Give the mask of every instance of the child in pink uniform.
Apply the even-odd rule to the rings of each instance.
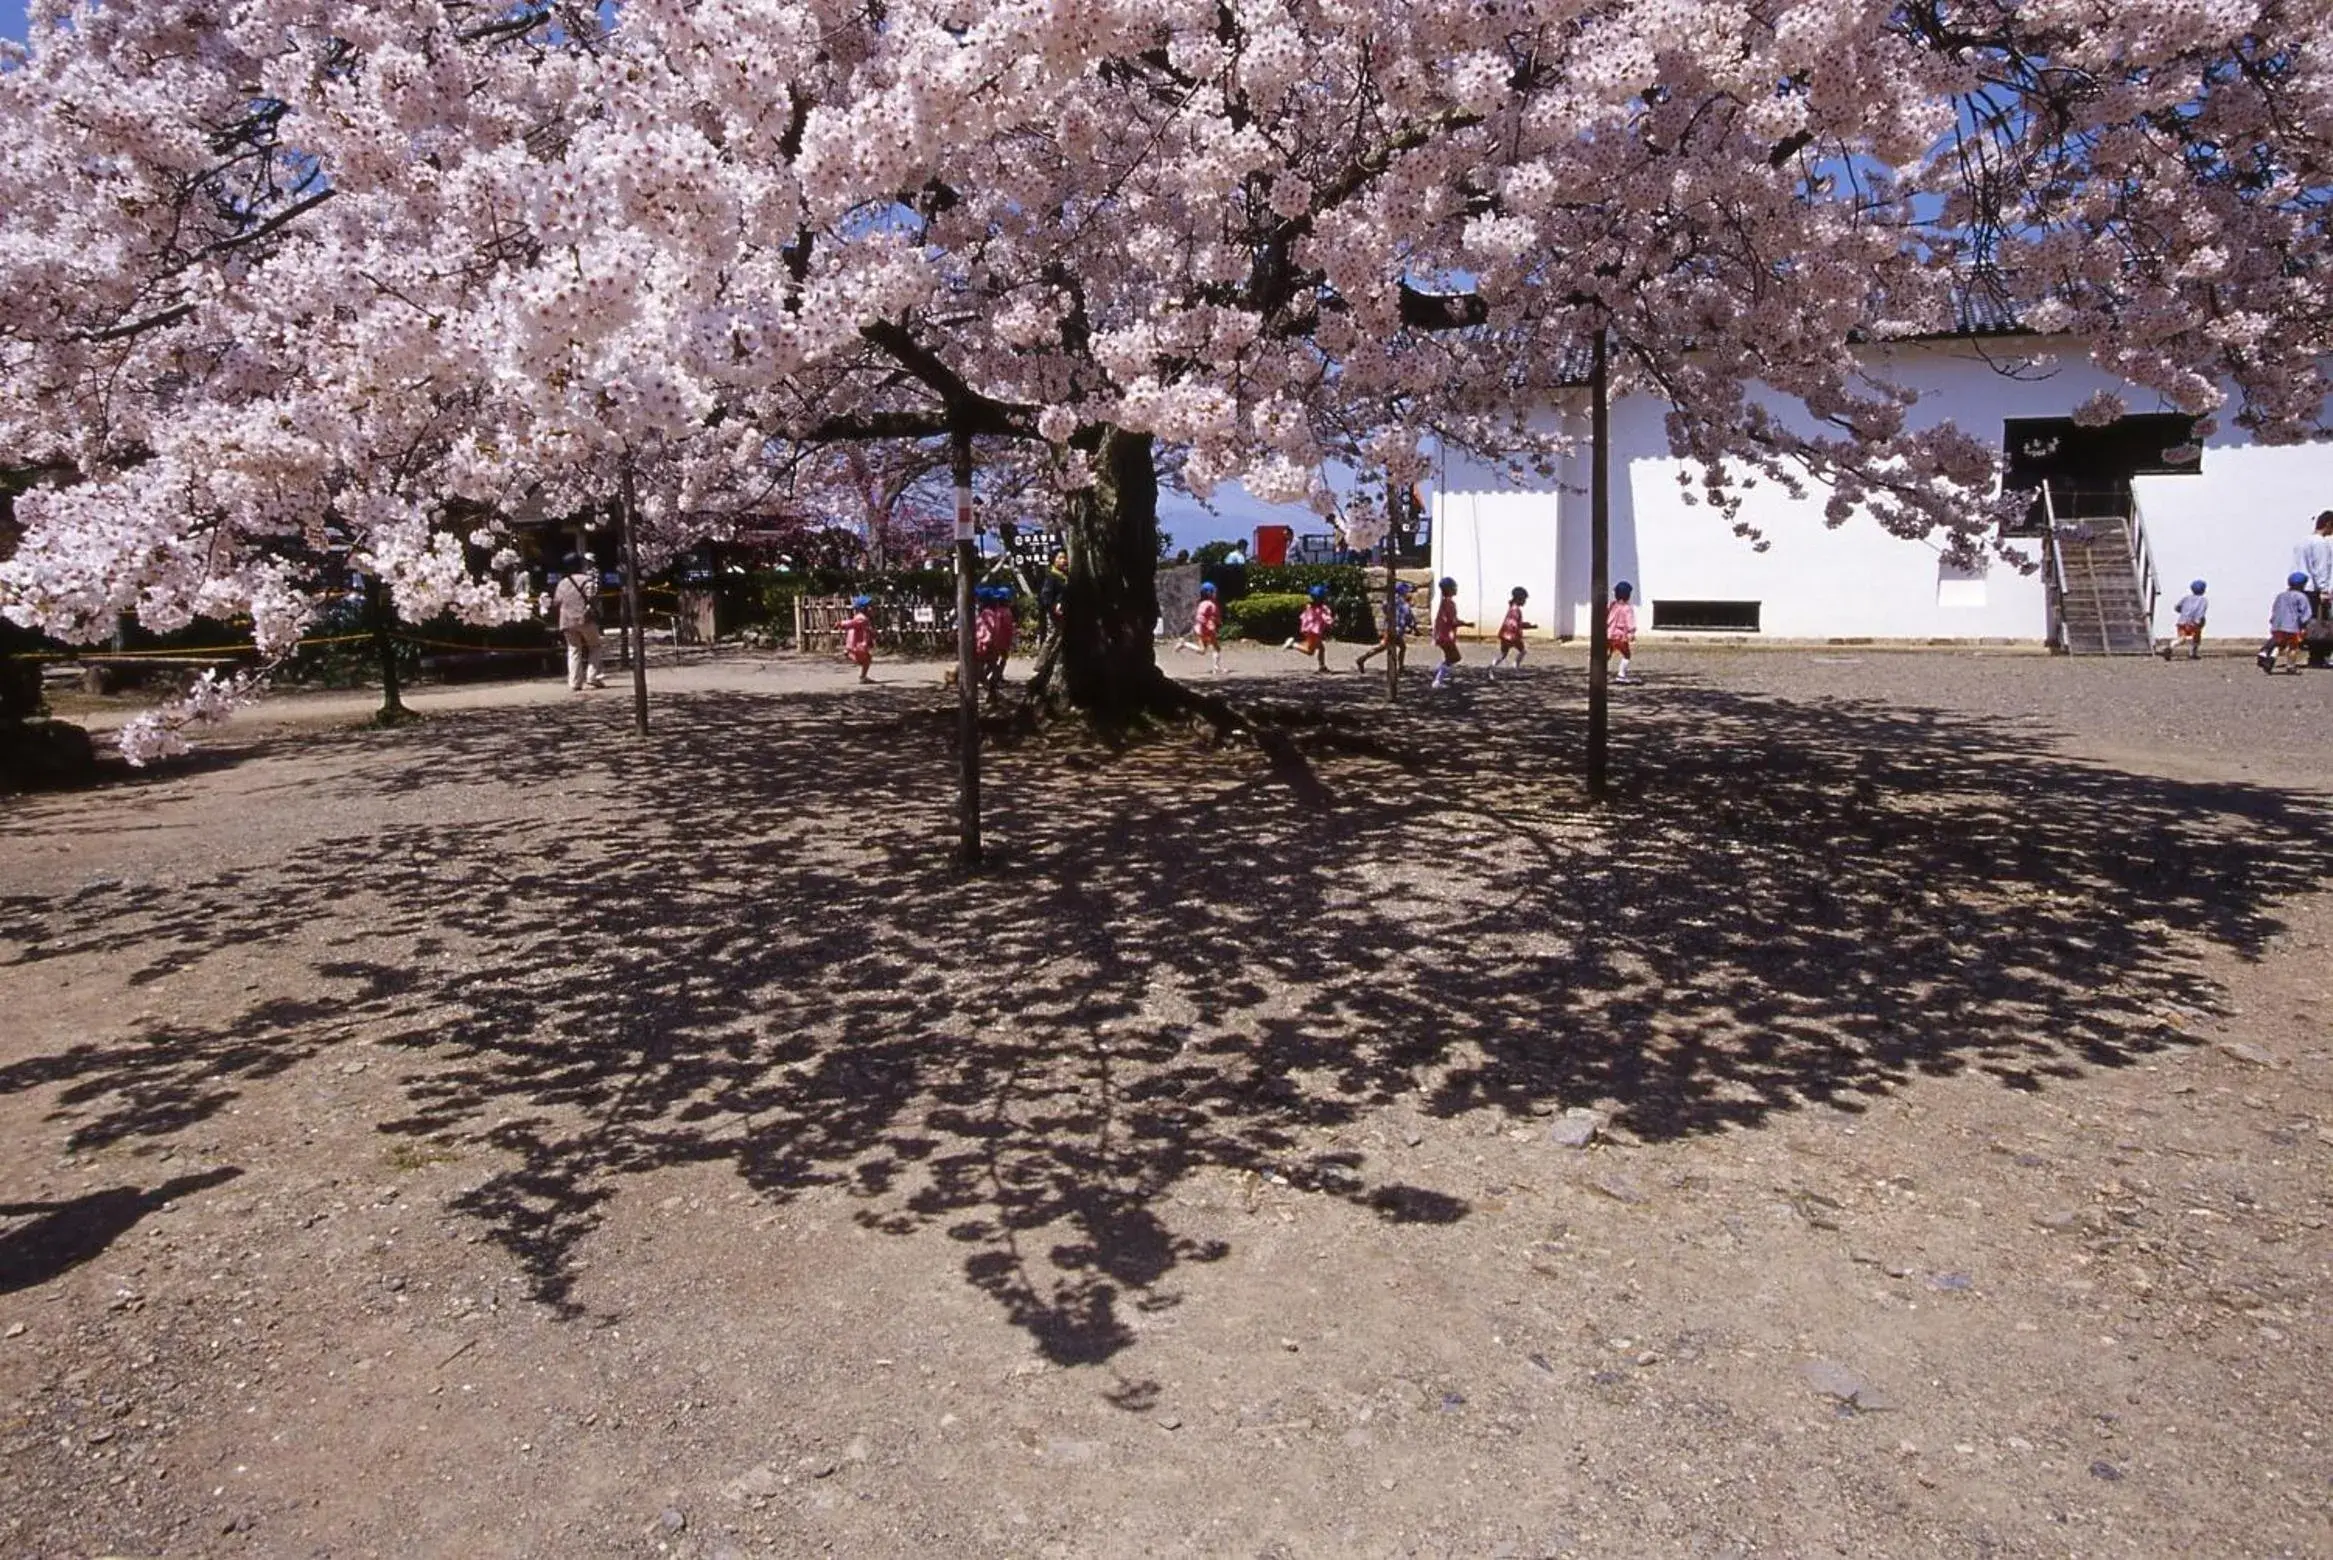
[[[1191,639],[1181,641],[1176,645],[1177,651],[1208,654],[1211,674],[1220,676],[1222,667],[1219,641],[1222,613],[1214,583],[1201,583]]]
[[[1618,658],[1617,681],[1630,682],[1629,671],[1637,629],[1636,613],[1632,603],[1633,590],[1630,582],[1622,581],[1613,586],[1613,599],[1607,610],[1605,630],[1609,654]]]
[[[1525,656],[1524,632],[1538,626],[1525,620],[1523,615],[1528,593],[1524,587],[1516,587],[1511,593],[1509,605],[1498,632],[1499,653],[1490,671],[1494,676],[1497,669],[1506,665],[1508,655],[1512,652],[1516,669],[1522,669]]]
[[[1328,586],[1316,584],[1308,591],[1309,601],[1300,614],[1297,636],[1287,641],[1283,648],[1296,649],[1316,662],[1316,672],[1324,673],[1328,671],[1325,643],[1335,621],[1333,612],[1327,604]]]
[[[1441,596],[1433,622],[1433,639],[1442,656],[1442,664],[1437,667],[1431,686],[1437,689],[1447,685],[1452,670],[1461,660],[1456,632],[1461,628],[1473,626],[1459,618],[1456,605],[1457,583],[1455,579],[1447,577],[1438,582]]]
[[[975,625],[975,652],[981,683],[992,697],[1003,693],[1005,667],[1017,637],[1017,616],[1011,586],[981,586],[977,594],[986,603],[978,612]]]
[[[1387,655],[1396,676],[1406,666],[1406,641],[1415,633],[1417,626],[1416,614],[1410,600],[1415,588],[1410,581],[1398,581],[1395,586],[1395,601],[1391,623],[1386,627],[1377,646],[1356,656],[1356,669],[1365,671],[1369,661],[1380,655]]]
[[[874,626],[867,609],[871,606],[871,598],[861,595],[851,601],[852,612],[841,624],[844,656],[859,668],[858,682],[871,682],[870,670],[874,643]]]

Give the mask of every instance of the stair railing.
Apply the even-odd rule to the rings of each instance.
[[[2151,640],[2156,608],[2160,593],[2156,569],[2135,489],[2130,496],[2124,524],[2133,562],[2134,574],[2140,589],[2146,627]]]
[[[2071,654],[2070,633],[2065,619],[2064,604],[2067,588],[2063,557],[2057,537],[2057,519],[2049,481],[2045,478],[2041,484],[2040,494],[2044,518],[2042,536],[2045,597],[2045,644],[2052,654]]]

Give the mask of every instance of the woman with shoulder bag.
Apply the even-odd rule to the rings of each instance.
[[[568,681],[572,691],[604,687],[600,661],[601,628],[596,571],[590,571],[583,556],[571,553],[563,562],[564,574],[552,593],[558,627],[566,644]]]

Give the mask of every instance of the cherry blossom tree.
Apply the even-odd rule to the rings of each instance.
[[[1330,463],[1413,481],[1433,440],[1540,462],[1565,436],[1531,418],[1593,337],[1609,342],[1616,385],[1667,397],[1672,441],[1722,508],[1754,480],[1829,485],[1832,514],[1973,548],[1993,524],[1994,455],[1985,441],[1913,418],[1909,394],[1864,366],[1861,342],[1949,330],[1972,284],[2139,386],[2208,417],[2226,404],[2264,439],[2316,435],[2324,402],[2329,7],[2220,0],[1925,4],[1526,0],[1010,0],[986,6],[631,0],[619,7],[221,0],[204,7],[36,8],[32,50],[0,71],[0,459],[69,463],[82,480],[25,497],[25,539],[0,574],[0,606],[56,632],[90,633],[114,614],[250,613],[266,646],[296,635],[310,599],[269,541],[333,517],[410,611],[522,612],[490,526],[448,530],[449,498],[500,512],[520,490],[597,503],[639,477],[643,537],[668,546],[771,454],[971,436],[1051,483],[1065,513],[1072,573],[1062,675],[1073,701],[1119,714],[1177,697],[1151,659],[1155,517],[1160,481],[1330,507]]]

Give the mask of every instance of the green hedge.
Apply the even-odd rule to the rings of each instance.
[[[1248,595],[1224,604],[1224,629],[1228,637],[1273,644],[1283,642],[1297,633],[1299,616],[1309,600],[1304,594],[1272,593]]]
[[[1358,565],[1326,565],[1248,566],[1245,583],[1249,592],[1260,594],[1305,593],[1314,585],[1328,586],[1332,599],[1342,594],[1361,595],[1365,589],[1365,571]]]
[[[1312,586],[1323,585],[1329,589],[1328,603],[1336,618],[1333,638],[1348,643],[1372,643],[1376,640],[1375,620],[1371,607],[1364,569],[1355,564],[1323,565],[1253,566],[1246,571],[1247,599],[1292,597],[1301,602]],[[1291,627],[1276,637],[1284,639],[1295,630]]]

